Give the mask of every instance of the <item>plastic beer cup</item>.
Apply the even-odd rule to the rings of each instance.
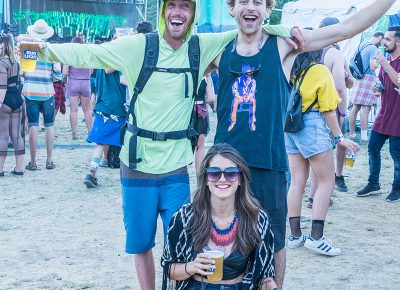
[[[354,165],[354,163],[356,159],[356,155],[352,153],[348,152],[347,151],[345,158],[345,166],[348,167],[352,168]]]
[[[213,274],[208,275],[207,278],[209,282],[218,282],[222,280],[223,276],[223,269],[224,251],[222,247],[212,246],[208,246],[203,249],[204,253],[208,255],[211,259],[215,261],[215,269],[213,270],[209,270],[209,272],[213,272]]]
[[[20,36],[19,40],[20,42],[20,69],[25,72],[31,72],[35,71],[37,62],[38,56],[39,43],[43,41],[41,39],[37,39],[30,37],[24,36]]]

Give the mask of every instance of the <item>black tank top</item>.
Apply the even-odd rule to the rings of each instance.
[[[257,55],[249,57],[241,56],[233,49],[234,41],[227,45],[221,57],[219,68],[219,75],[220,79],[217,112],[218,122],[215,139],[215,143],[228,143],[238,150],[244,157],[249,166],[253,167],[283,171],[288,170],[283,130],[286,110],[290,91],[289,86],[283,71],[277,45],[277,37],[271,35]]]

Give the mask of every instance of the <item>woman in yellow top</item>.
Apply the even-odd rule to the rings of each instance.
[[[302,100],[302,108],[303,114],[317,98],[317,101],[309,113],[302,115],[306,127],[297,133],[285,133],[285,143],[289,161],[291,180],[288,196],[288,213],[291,230],[291,234],[288,239],[288,248],[295,248],[304,246],[316,252],[331,256],[335,256],[341,253],[340,249],[332,246],[332,242],[325,238],[323,234],[324,224],[335,182],[334,178],[335,174],[331,135],[333,135],[335,143],[344,147],[349,151],[357,151],[360,147],[355,143],[343,137],[339,126],[335,110],[341,101],[335,88],[334,81],[329,69],[323,65],[317,64],[321,54],[320,51],[301,53],[295,61],[292,72],[293,79],[298,80],[301,75],[310,65],[315,64],[307,71],[300,89]],[[312,227],[310,235],[304,236],[300,228],[300,219],[303,194],[309,174],[310,165],[315,175],[318,185],[314,200],[312,211]]]

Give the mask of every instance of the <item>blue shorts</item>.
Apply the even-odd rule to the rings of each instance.
[[[309,113],[304,115],[303,117],[305,128],[300,131],[296,133],[285,133],[285,142],[286,150],[288,154],[301,154],[305,158],[309,158],[313,156],[327,151],[332,149],[332,141],[330,135],[330,131],[322,114],[318,111],[312,111]]]
[[[94,143],[104,145],[109,145],[120,146],[121,127],[126,123],[126,117],[122,116],[118,116],[118,120],[111,119],[113,118],[103,116],[97,112],[95,112],[95,116],[93,126],[89,133],[86,141],[90,143]]]
[[[181,206],[190,201],[190,196],[189,175],[186,167],[181,168],[166,174],[149,174],[130,169],[121,162],[122,201],[123,205],[124,224],[126,232],[126,252],[129,254],[142,254],[155,247],[155,237],[157,226],[157,220],[159,213],[163,221],[164,237],[164,244],[166,240],[169,223],[173,215]]]
[[[28,120],[28,127],[39,126],[39,116],[41,112],[43,114],[44,124],[45,127],[50,127],[54,125],[54,121],[55,105],[54,97],[49,98],[49,99],[44,101],[40,101],[25,99],[27,116]]]

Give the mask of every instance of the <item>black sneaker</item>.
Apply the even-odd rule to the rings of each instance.
[[[380,186],[379,184],[374,184],[368,183],[363,189],[357,192],[357,196],[359,197],[363,197],[372,195],[376,195],[381,193]]]
[[[97,187],[98,183],[98,179],[91,174],[87,174],[84,180],[84,184],[88,187],[86,188],[93,188]]]
[[[346,184],[345,183],[344,176],[335,176],[335,181],[336,189],[341,192],[347,192],[348,190],[348,188]]]
[[[400,201],[400,190],[393,190],[392,188],[392,190],[388,196],[387,195],[386,201],[389,202],[395,202]]]

